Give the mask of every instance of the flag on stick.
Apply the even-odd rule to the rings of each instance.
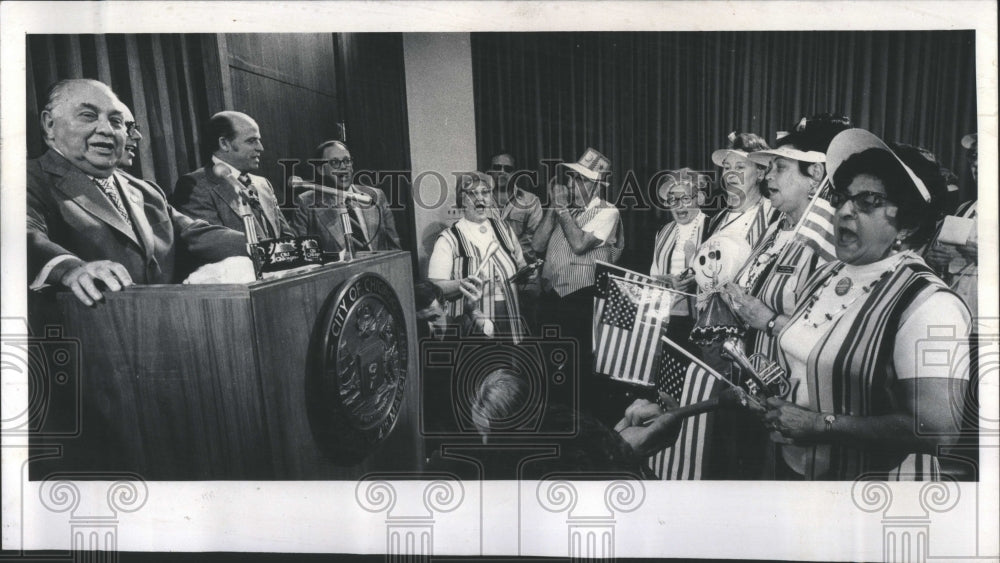
[[[594,341],[595,371],[615,379],[641,385],[650,386],[655,384],[660,338],[668,323],[670,307],[674,297],[672,292],[656,283],[651,277],[599,262],[596,267],[602,271],[599,275],[598,295],[595,300]]]

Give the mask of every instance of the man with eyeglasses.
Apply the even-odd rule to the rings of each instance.
[[[340,253],[346,249],[346,235],[341,213],[346,209],[351,225],[351,234],[354,250],[369,251],[396,250],[402,249],[392,213],[388,206],[386,197],[382,190],[354,183],[353,159],[346,144],[338,140],[331,140],[321,143],[315,150],[314,159],[324,161],[319,170],[319,183],[326,187],[348,194],[367,196],[372,203],[364,203],[346,195],[340,196],[307,189],[295,197],[296,209],[290,224],[299,236],[317,236],[324,251],[330,253]]]
[[[134,159],[137,155],[138,145],[143,137],[140,131],[140,128],[129,108],[123,104],[119,104],[120,110],[125,121],[126,133],[126,138],[123,151],[122,156],[118,163],[118,168],[129,168],[133,165]]]
[[[128,126],[130,113],[108,86],[96,80],[72,79],[59,81],[50,88],[46,104],[40,116],[44,139],[50,150],[27,164],[27,234],[28,272],[32,291],[52,284],[67,287],[87,307],[103,299],[104,291],[117,291],[134,284],[167,284],[180,282],[182,255],[199,263],[212,263],[239,256],[247,262],[244,237],[240,233],[190,218],[172,209],[159,187],[115,169],[122,163],[129,131],[139,139],[138,131]]]
[[[204,129],[204,142],[211,154],[203,155],[204,166],[180,177],[177,182],[171,200],[178,209],[191,217],[202,219],[212,224],[224,226],[241,232],[245,229],[243,219],[239,212],[241,195],[247,202],[254,216],[258,241],[296,235],[280,211],[271,183],[266,178],[250,173],[259,169],[263,148],[259,126],[249,115],[233,111],[223,111],[212,116]],[[218,173],[223,169],[242,186],[239,190]]]
[[[534,234],[543,219],[543,213],[540,200],[537,196],[517,186],[513,175],[515,171],[515,159],[508,153],[502,152],[492,157],[489,173],[495,180],[496,188],[496,200],[501,206],[496,209],[498,218],[506,222],[517,236],[528,261],[532,262],[534,257],[531,242]]]

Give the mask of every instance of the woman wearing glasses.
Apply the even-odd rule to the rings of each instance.
[[[838,259],[821,267],[807,283],[798,306],[788,317],[777,341],[789,370],[793,391],[788,401],[771,397],[763,422],[781,449],[777,467],[779,479],[847,480],[874,474],[886,479],[921,480],[938,478],[937,448],[955,441],[968,380],[968,340],[970,316],[964,304],[937,278],[914,251],[934,230],[938,202],[946,190],[937,167],[914,151],[890,148],[874,135],[861,129],[849,129],[835,136],[827,153],[827,166],[832,177],[836,254]],[[944,356],[951,360],[934,365],[926,359]],[[933,338],[946,327],[948,338]]]
[[[452,300],[448,306],[450,319],[462,319],[467,333],[512,340],[516,344],[524,337],[516,286],[510,280],[518,270],[526,265],[517,237],[508,225],[494,217],[493,178],[479,172],[462,175],[456,196],[456,205],[463,210],[463,216],[439,235],[429,260],[428,278],[440,287],[446,299]]]
[[[782,328],[778,321],[795,309],[798,292],[819,266],[835,258],[832,227],[833,211],[824,198],[811,203],[820,191],[826,174],[825,153],[833,137],[850,126],[849,119],[826,114],[802,119],[794,130],[779,137],[775,148],[749,154],[749,160],[766,167],[766,187],[772,207],[781,213],[780,218],[767,229],[733,281],[725,287],[725,294],[732,310],[748,328],[740,348],[749,356],[760,354],[768,358],[777,358],[777,346],[772,337]],[[771,476],[770,464],[764,461],[774,454],[766,435],[746,411],[736,411],[719,423],[731,439],[725,444],[728,460],[725,464],[732,479],[753,479]],[[808,210],[809,222],[796,230]]]
[[[733,310],[750,329],[747,338],[748,355],[758,353],[774,358],[778,352],[772,338],[782,327],[780,319],[794,310],[798,295],[806,281],[821,265],[835,258],[832,226],[833,210],[825,199],[811,201],[821,191],[826,173],[825,154],[833,137],[851,126],[849,119],[825,114],[802,119],[793,131],[779,138],[774,149],[750,153],[750,160],[767,167],[766,180],[769,199],[773,208],[781,213],[780,217],[764,234],[732,284],[726,288]],[[810,215],[794,237],[797,226],[802,222],[808,208]]]
[[[689,168],[668,172],[660,179],[657,192],[661,202],[669,209],[673,218],[655,236],[653,259],[650,275],[663,282],[669,287],[687,293],[695,291],[694,274],[690,267],[698,247],[706,238],[708,218],[699,208],[704,202],[704,188],[708,183],[708,177]],[[667,335],[676,342],[689,345],[688,336],[693,328],[695,311],[693,299],[680,298],[674,300],[670,313],[670,321]],[[692,347],[691,351],[697,354],[697,348]]]

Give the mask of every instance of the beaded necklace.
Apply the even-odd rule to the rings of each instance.
[[[756,281],[770,263],[777,258],[788,243],[790,239],[786,239],[780,246],[775,247],[779,234],[785,230],[783,227],[777,228],[763,244],[763,250],[748,268],[746,282],[743,287],[746,291],[751,292]]]
[[[870,293],[873,288],[894,272],[906,257],[906,253],[902,253],[899,258],[885,271],[870,283],[860,288],[860,292],[849,302],[840,304],[838,309],[831,312],[823,313],[819,321],[812,321],[811,316],[818,301],[823,293],[846,265],[843,261],[836,265],[830,275],[817,292],[810,297],[802,317],[803,321],[814,329],[838,318],[842,315],[862,297]],[[848,276],[839,281],[835,290],[838,296],[843,296],[850,290],[853,284]]]

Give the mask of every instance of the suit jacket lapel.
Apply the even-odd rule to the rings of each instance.
[[[225,181],[213,174],[210,167],[206,167],[206,176],[212,184],[212,188],[216,193],[232,210],[237,217],[241,217],[238,202],[238,195],[234,187],[229,182]]]
[[[341,205],[335,205],[329,208],[331,212],[329,220],[323,221],[323,225],[333,236],[334,241],[339,245],[339,250],[346,248],[345,237],[345,233],[343,227],[341,214],[345,208]],[[322,219],[326,213],[319,213],[316,219]]]
[[[134,229],[128,225],[105,193],[96,184],[93,180],[63,157],[53,151],[49,151],[46,156],[52,155],[45,164],[47,169],[61,176],[60,180],[56,182],[54,187],[62,192],[84,210],[119,231],[139,245]]]
[[[368,231],[366,237],[369,242],[369,248],[376,245],[374,238],[378,234],[371,231],[377,227],[381,231],[381,220],[377,206],[377,201],[376,194],[370,193],[356,188],[358,192],[370,196],[373,201],[371,205],[357,205],[361,211],[365,222],[364,228]]]
[[[147,259],[153,258],[153,252],[155,244],[151,227],[146,216],[144,207],[145,195],[136,181],[122,174],[115,174],[118,180],[125,198],[125,204],[129,211],[132,222],[142,244]]]
[[[282,232],[277,218],[274,214],[277,209],[276,200],[272,197],[273,191],[266,184],[266,180],[251,175],[250,178],[255,189],[262,204],[262,211],[272,230],[276,237],[282,237]]]

